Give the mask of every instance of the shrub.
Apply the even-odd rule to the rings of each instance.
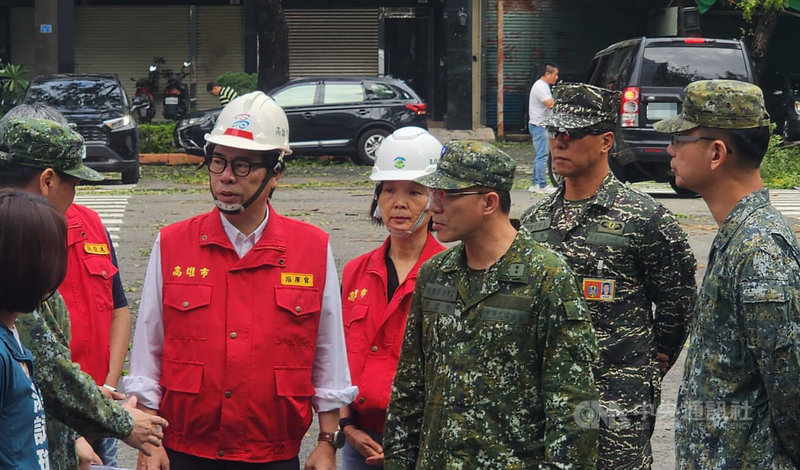
[[[773,189],[790,189],[796,186],[800,186],[800,146],[796,143],[784,142],[781,137],[772,134],[768,149],[762,162],[761,169],[762,178],[766,187]]]
[[[242,72],[230,72],[219,76],[216,81],[221,86],[228,86],[232,88],[240,95],[242,95],[253,91],[257,89],[258,75],[256,74],[249,74]]]
[[[139,149],[140,153],[171,153],[176,151],[174,144],[173,135],[175,124],[172,120],[167,122],[151,124],[139,124]]]

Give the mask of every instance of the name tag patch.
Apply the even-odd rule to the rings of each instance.
[[[110,254],[110,250],[108,244],[100,244],[84,243],[84,251],[90,254],[105,255]]]
[[[584,297],[588,301],[614,301],[615,297],[615,281],[608,279],[600,279],[584,278],[582,288]]]
[[[281,276],[281,285],[294,286],[313,287],[314,283],[312,274],[294,273],[283,273]]]

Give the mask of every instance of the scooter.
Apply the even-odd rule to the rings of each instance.
[[[178,120],[188,114],[189,108],[190,96],[188,86],[183,82],[183,78],[191,74],[186,69],[191,66],[191,62],[184,62],[180,72],[164,71],[163,74],[167,79],[167,85],[164,91],[163,108],[163,115],[165,119],[172,120]]]
[[[159,74],[158,67],[166,62],[160,57],[155,57],[153,63],[149,67],[148,77],[136,80],[132,77],[131,80],[136,82],[133,103],[138,107],[135,116],[139,122],[148,123],[152,120],[156,113],[155,102],[153,96],[153,90],[157,90],[159,85]]]

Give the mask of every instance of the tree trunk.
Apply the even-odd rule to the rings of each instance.
[[[762,9],[758,17],[755,30],[753,34],[751,48],[751,53],[755,68],[755,75],[761,79],[766,66],[766,58],[769,42],[775,28],[777,20],[778,11],[772,7],[766,9]]]
[[[282,6],[282,0],[255,0],[256,6],[256,24],[258,32],[258,89],[265,92],[288,81],[289,77],[289,61],[288,28]]]

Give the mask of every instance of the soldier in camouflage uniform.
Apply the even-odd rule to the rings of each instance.
[[[759,167],[769,143],[769,121],[761,90],[755,85],[729,80],[710,80],[688,84],[681,116],[656,123],[656,131],[674,134],[669,150],[677,184],[701,194],[720,228],[709,252],[708,265],[694,312],[694,323],[676,408],[676,456],[678,469],[792,469],[800,467],[800,272],[800,251],[791,226],[770,203],[768,191],[763,187]]]
[[[620,93],[578,83],[565,83],[554,88],[554,115],[547,120],[553,168],[566,179],[557,192],[526,211],[521,221],[536,240],[563,254],[576,275],[591,315],[598,339],[600,359],[593,370],[601,400],[598,469],[648,469],[653,462],[650,442],[660,398],[661,378],[678,357],[686,338],[695,299],[695,260],[684,232],[673,215],[653,198],[621,183],[609,172],[608,155],[613,143]]]
[[[597,354],[596,341],[585,303],[572,274],[561,257],[533,241],[529,233],[513,229],[508,216],[515,164],[511,158],[491,145],[472,141],[453,141],[447,144],[435,173],[415,180],[429,188],[433,226],[441,242],[463,241],[430,259],[420,269],[407,323],[403,347],[393,386],[385,430],[385,469],[594,469],[597,455],[597,426],[592,420],[590,403],[598,398],[590,367]]]
[[[70,325],[69,314],[59,293],[55,292],[44,304],[41,311],[19,317],[16,324],[24,346],[31,350],[34,358],[34,377],[41,390],[44,401],[51,469],[78,469],[75,441],[78,435],[93,437],[114,436],[135,447],[140,447],[146,442],[159,444],[163,433],[155,425],[166,426],[166,421],[135,409],[135,398],[122,406],[105,397],[91,377],[82,372],[79,365],[70,361]],[[95,181],[103,177],[82,164],[83,150],[83,138],[65,126],[47,120],[35,119],[11,119],[3,122],[0,144],[0,187],[13,187],[44,196],[63,213],[72,201],[77,182],[81,179]]]

